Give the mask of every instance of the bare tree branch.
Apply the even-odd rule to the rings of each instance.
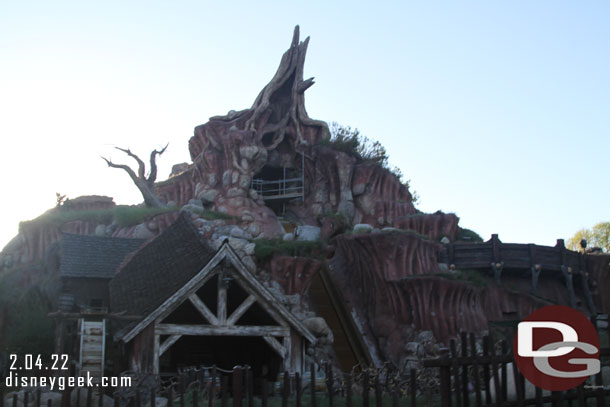
[[[157,172],[156,157],[164,153],[169,144],[169,143],[161,150],[153,150],[150,155],[150,164],[151,166],[150,173],[147,178],[145,174],[146,172],[145,163],[135,154],[130,151],[130,149],[125,149],[118,147],[114,148],[123,152],[134,159],[138,164],[138,172],[137,176],[132,168],[127,165],[113,163],[110,159],[101,156],[106,162],[109,167],[121,169],[128,173],[128,174],[140,191],[144,199],[145,204],[150,207],[163,207],[165,204],[156,193],[154,183],[157,176]]]
[[[160,151],[157,151],[156,149],[151,152],[150,159],[150,173],[148,177],[147,182],[152,185],[155,181],[157,176],[157,174],[156,155],[162,155],[168,147],[169,143],[167,143],[165,147]]]
[[[128,149],[124,149],[119,147],[114,148],[125,153],[136,160],[138,164],[138,178],[142,180],[146,179],[145,178],[145,165],[143,161],[135,154],[131,152],[129,148]]]

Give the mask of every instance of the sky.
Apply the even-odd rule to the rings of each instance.
[[[458,214],[461,227],[473,229],[486,239],[496,232],[502,241],[554,245],[557,238],[568,238],[579,229],[610,220],[610,159],[610,2],[545,0],[355,2],[145,1],[0,1],[0,179],[2,186],[0,221],[0,248],[17,234],[19,222],[34,218],[55,205],[56,191],[71,198],[91,194],[112,196],[117,204],[137,204],[143,199],[124,171],[108,168],[100,156],[111,157],[115,162],[130,163],[114,146],[129,148],[143,156],[169,142],[168,150],[159,160],[159,181],[167,177],[173,164],[190,161],[187,145],[194,128],[212,116],[250,107],[262,87],[273,77],[283,52],[289,47],[294,26],[300,24],[302,39],[311,36],[304,77],[314,76],[317,83],[306,92],[306,105],[310,117],[353,127],[387,147],[391,164],[399,167],[420,197],[418,208],[425,212],[444,211]]]

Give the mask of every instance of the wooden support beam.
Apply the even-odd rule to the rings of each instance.
[[[155,328],[155,334],[160,335],[181,335],[204,336],[287,336],[290,332],[290,328],[278,326],[225,326],[203,325],[164,324],[158,324]]]
[[[195,292],[188,297],[190,301],[204,318],[212,325],[219,325],[219,321],[216,317],[203,302],[197,295]]]
[[[499,285],[501,282],[501,274],[503,270],[504,264],[503,260],[499,262],[493,262],[491,263],[491,267],[493,271],[495,283]]]
[[[253,295],[251,295],[243,301],[239,306],[229,317],[226,322],[226,325],[234,325],[252,305],[256,302],[256,297]]]
[[[567,288],[569,296],[570,304],[571,308],[576,306],[576,302],[574,289],[573,284],[573,272],[571,268],[564,265],[562,265],[561,268],[563,274],[565,279],[566,288]]]
[[[159,352],[159,356],[163,355],[167,349],[173,345],[182,335],[173,335],[168,338],[160,345]]]
[[[278,340],[271,336],[263,336],[263,338],[270,346],[282,359],[284,359],[286,354],[286,350],[285,348]]]
[[[227,288],[228,282],[224,281],[225,273],[223,272],[218,275],[218,283],[217,306],[217,314],[218,324],[225,325],[226,321],[227,296]]]
[[[156,334],[156,331],[154,335],[153,352],[153,373],[155,374],[159,374],[159,370],[160,346],[160,335]]]
[[[290,333],[289,333],[284,337],[283,344],[286,351],[283,362],[284,362],[284,369],[285,371],[289,371],[293,370],[292,367],[292,342]]]

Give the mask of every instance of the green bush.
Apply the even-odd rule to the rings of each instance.
[[[446,272],[436,273],[437,276],[478,286],[485,286],[487,283],[485,278],[480,271],[472,269],[459,269],[452,273]]]
[[[52,319],[47,314],[52,310],[43,295],[37,289],[31,289],[19,297],[16,302],[11,305],[11,313],[9,325],[5,327],[2,340],[4,347],[11,353],[41,355],[43,359],[48,359],[49,355],[53,352],[54,338],[54,324]]]
[[[372,164],[377,165],[389,171],[397,177],[403,185],[410,189],[410,180],[404,180],[404,176],[402,172],[398,167],[389,165],[389,156],[385,147],[379,142],[360,134],[360,132],[357,128],[353,129],[349,126],[340,125],[335,122],[331,122],[329,127],[331,136],[326,139],[322,140],[320,144],[345,153],[355,158],[359,163]],[[417,202],[419,198],[417,193],[413,190],[412,195],[412,202]]]
[[[279,239],[254,239],[255,247],[255,256],[260,261],[265,261],[270,259],[273,255],[278,254],[299,257],[311,257],[318,258],[322,257],[322,251],[324,244],[321,240],[311,241],[286,241]]]
[[[475,232],[469,229],[461,228],[460,228],[458,232],[456,240],[459,241],[477,242],[478,243],[483,242],[483,238]]]

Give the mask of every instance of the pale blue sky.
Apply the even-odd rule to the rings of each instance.
[[[248,107],[271,77],[290,42],[293,26],[300,23],[302,37],[311,36],[305,75],[316,77],[316,83],[305,95],[310,117],[351,125],[388,148],[391,163],[400,167],[421,198],[420,210],[456,212],[463,227],[472,228],[486,238],[497,232],[504,241],[551,244],[599,221],[609,220],[610,122],[610,4],[606,1],[480,1],[432,1],[381,3],[330,2],[180,2],[0,1],[0,132],[3,142],[0,170],[3,194],[0,222],[0,247],[16,234],[18,221],[35,217],[54,205],[55,191],[74,197],[84,194],[110,194],[119,203],[139,203],[141,196],[122,171],[108,169],[98,155],[110,155],[118,162],[124,158],[111,150],[114,144],[145,154],[169,141],[171,147],[161,159],[160,180],[168,175],[171,164],[189,160],[187,143],[194,127],[212,116]]]

